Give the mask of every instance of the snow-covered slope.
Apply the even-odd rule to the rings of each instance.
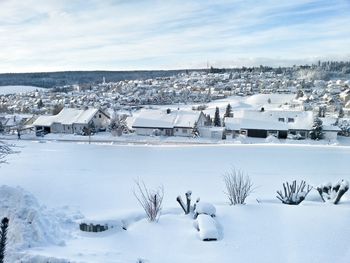
[[[32,86],[0,86],[0,95],[3,94],[13,94],[29,92],[39,90],[44,90],[43,88]]]

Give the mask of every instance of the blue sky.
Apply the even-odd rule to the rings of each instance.
[[[274,66],[300,64],[329,59],[350,60],[350,0],[295,0],[291,1],[275,0],[256,1],[244,0],[188,1],[158,0],[27,0],[0,0],[0,72],[21,72],[79,70],[123,70],[148,69],[203,68],[208,64],[219,67],[250,66],[264,64]]]

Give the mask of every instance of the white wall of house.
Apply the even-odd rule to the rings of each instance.
[[[222,139],[224,128],[212,127],[200,127],[199,130],[200,137],[205,138]]]
[[[97,129],[107,127],[110,121],[110,119],[104,114],[100,111],[98,111],[94,116],[92,119],[92,120],[94,124]]]
[[[192,133],[193,129],[191,128],[185,128],[175,127],[174,130],[174,136],[185,137],[192,137],[193,134]]]
[[[135,129],[135,133],[138,135],[145,136],[149,136],[153,134],[154,129],[152,128],[133,128]]]
[[[72,126],[73,128],[72,133],[77,134],[82,134],[84,127],[86,127],[89,125],[83,124],[74,123]]]
[[[147,136],[154,135],[156,130],[158,131],[160,136],[173,136],[173,128],[158,128],[160,129],[154,128],[146,128],[142,127],[144,128],[134,128],[137,135]]]
[[[205,125],[205,123],[206,119],[204,114],[202,113],[201,113],[198,119],[197,123],[197,127],[204,127]]]
[[[337,132],[333,131],[325,131],[324,134],[324,139],[329,140],[336,140],[337,138]]]
[[[63,126],[61,123],[53,123],[51,126],[51,133],[64,133]]]

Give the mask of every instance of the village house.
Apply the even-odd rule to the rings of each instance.
[[[32,127],[31,124],[33,123],[34,119],[33,115],[25,114],[20,114],[16,115],[8,115],[0,116],[0,125],[2,129],[2,132],[8,133],[15,132],[19,132],[23,133],[24,131],[29,132]]]
[[[175,136],[189,137],[193,136],[193,130],[196,124],[198,128],[205,126],[206,119],[204,113],[196,111],[175,110],[169,109],[165,110],[142,110],[133,122],[132,127],[137,135],[152,135]]]
[[[226,135],[234,137],[240,134],[250,137],[265,138],[271,135],[281,139],[285,139],[289,137],[300,139],[304,139],[309,137],[309,134],[312,128],[314,119],[313,112],[309,111],[277,110],[262,110],[243,110],[234,112],[234,116],[230,118],[225,118]],[[341,130],[337,127],[328,123],[323,128],[326,139],[336,139],[337,133]]]
[[[96,131],[106,128],[109,124],[110,116],[105,113],[99,109],[92,108],[84,109],[67,108],[63,108],[57,115],[44,116],[40,116],[34,121],[33,125],[37,133],[55,133],[78,134],[82,134],[85,128],[93,126]]]

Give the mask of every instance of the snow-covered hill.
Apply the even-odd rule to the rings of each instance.
[[[25,93],[28,92],[39,90],[44,90],[43,88],[32,86],[0,86],[0,95],[9,94]]]

